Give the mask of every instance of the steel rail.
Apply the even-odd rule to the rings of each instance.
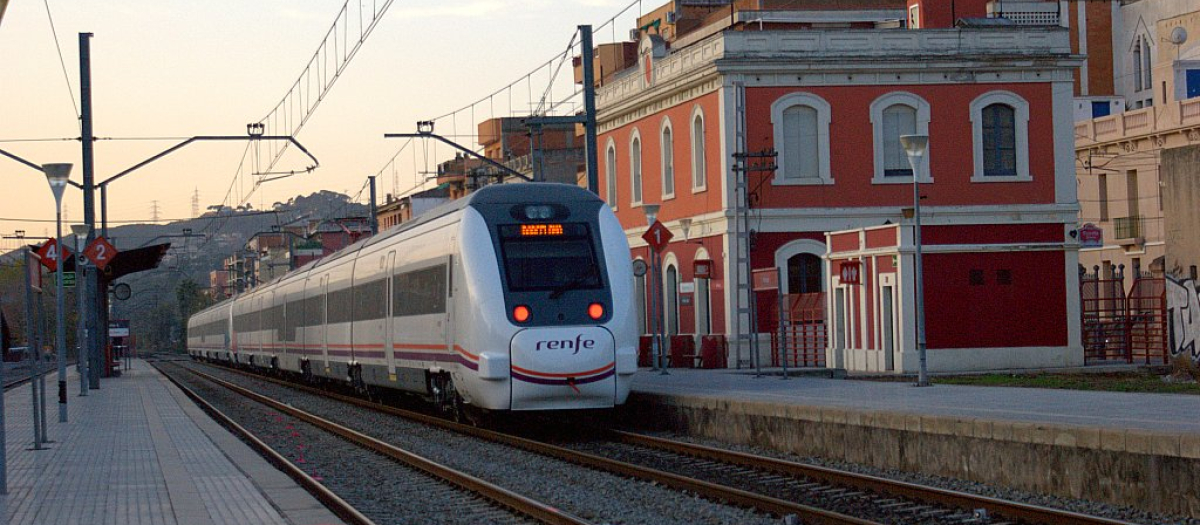
[[[336,515],[352,525],[376,525],[373,521],[358,511],[351,505],[290,461],[256,436],[171,375],[160,368],[157,364],[150,364],[222,425],[232,431],[260,453],[266,457],[268,461],[285,472],[289,476],[325,505]]]
[[[724,463],[766,470],[813,479],[821,482],[864,491],[869,491],[921,502],[969,510],[984,508],[991,514],[1028,523],[1052,525],[1136,525],[1127,522],[955,491],[813,465],[677,441],[617,430],[608,430],[616,439],[625,443],[654,448]]]
[[[708,498],[781,516],[796,515],[805,523],[853,525],[880,525],[875,522],[843,514],[722,485],[693,479],[684,476],[623,462],[538,441],[462,424],[415,412],[379,404],[358,398],[236,370],[226,369],[234,372],[349,403],[364,408],[432,425],[595,469],[629,477],[658,483],[678,490],[689,491]]]
[[[481,479],[432,461],[328,420],[199,371],[184,368],[191,373],[246,397],[309,423],[363,447],[394,459],[472,492],[503,506],[547,524],[556,525],[592,525],[588,521],[551,506],[521,495]]]

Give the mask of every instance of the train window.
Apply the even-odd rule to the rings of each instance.
[[[447,266],[443,264],[428,268],[396,274],[394,278],[393,293],[393,316],[398,317],[442,313],[446,312],[447,278]]]
[[[595,255],[588,228],[585,224],[563,224],[562,235],[546,236],[530,236],[522,234],[521,225],[504,225],[500,227],[501,249],[509,290],[517,292],[573,289],[594,289],[602,287],[601,274]]]
[[[353,290],[350,288],[346,288],[329,292],[328,297],[328,323],[332,324],[352,321],[353,313]]]
[[[354,320],[359,321],[382,319],[386,317],[387,305],[387,286],[384,278],[354,286]]]

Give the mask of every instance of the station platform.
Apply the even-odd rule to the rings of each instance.
[[[758,377],[753,370],[669,369],[668,376],[644,368],[634,377],[633,392],[622,413],[639,425],[724,441],[899,470],[966,479],[1032,491],[1107,502],[1173,514],[1200,517],[1200,494],[1194,488],[1200,481],[1200,396],[950,385],[915,387],[912,383],[833,378],[799,374],[785,380],[775,368]]]
[[[231,525],[238,524],[319,525],[343,523],[318,501],[205,414],[174,385],[143,361],[136,360],[120,377],[103,379],[99,390],[92,390],[87,397],[78,397],[79,379],[72,371],[68,380],[68,423],[59,423],[55,375],[47,376],[47,435],[51,441],[44,450],[34,450],[30,386],[24,385],[5,393],[8,495],[0,495],[0,514],[9,525],[143,525]]]

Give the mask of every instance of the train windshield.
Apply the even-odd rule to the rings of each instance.
[[[557,295],[571,289],[595,289],[603,286],[599,267],[588,228],[586,224],[516,224],[500,226],[501,249],[509,290],[514,292],[549,291]]]

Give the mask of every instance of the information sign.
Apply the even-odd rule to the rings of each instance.
[[[654,251],[659,252],[666,246],[673,235],[661,222],[656,220],[647,230],[642,237],[651,247]]]
[[[98,268],[103,270],[118,253],[117,249],[103,237],[97,237],[84,249],[84,255]]]
[[[40,258],[40,262],[51,271],[56,271],[57,267],[59,242],[55,239],[49,239],[38,249],[37,253]],[[71,251],[64,246],[62,256],[64,261],[71,257]]]
[[[862,266],[860,261],[842,261],[840,267],[840,276],[841,284],[852,285],[856,285],[861,284],[861,270]]]

